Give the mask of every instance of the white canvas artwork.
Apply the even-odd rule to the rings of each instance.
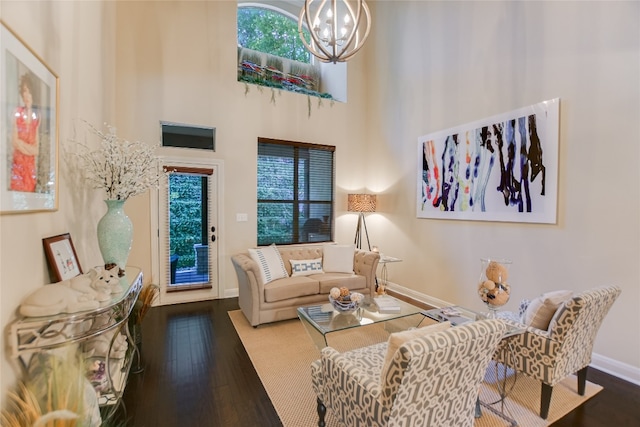
[[[555,224],[557,219],[558,155],[559,123],[559,97],[513,111],[419,137],[418,142],[417,218],[425,218],[542,223]]]

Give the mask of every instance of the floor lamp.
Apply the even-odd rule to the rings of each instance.
[[[353,212],[359,212],[358,222],[354,242],[358,249],[362,249],[362,229],[364,226],[364,231],[367,241],[367,245],[369,252],[371,249],[364,214],[366,212],[376,212],[376,195],[368,194],[348,194],[348,211]]]

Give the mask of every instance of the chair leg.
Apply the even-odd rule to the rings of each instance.
[[[553,387],[547,384],[543,383],[542,382],[541,393],[540,418],[547,419],[550,405],[551,395],[552,395]]]
[[[580,396],[584,396],[586,387],[586,381],[588,366],[586,366],[577,372],[578,388],[578,393]]]
[[[318,398],[317,399],[317,411],[319,419],[318,423],[318,427],[325,427],[326,425],[325,423],[326,407],[322,401]]]

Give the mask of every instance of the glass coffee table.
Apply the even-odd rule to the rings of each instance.
[[[386,294],[383,298],[392,300],[395,308],[387,309],[385,313],[380,313],[378,306],[375,302],[375,298],[367,296],[359,308],[354,313],[346,314],[337,312],[330,303],[297,308],[298,316],[317,348],[321,349],[328,346],[327,336],[332,333],[349,329],[383,322],[388,323],[398,319],[403,319],[415,316],[415,322],[410,322],[414,319],[408,319],[411,326],[418,326],[426,317],[420,312],[424,310]]]

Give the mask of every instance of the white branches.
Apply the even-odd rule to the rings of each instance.
[[[80,150],[77,154],[87,184],[96,189],[103,189],[106,194],[106,198],[110,200],[125,200],[136,195],[146,192],[149,188],[158,184],[160,176],[157,166],[157,159],[154,153],[154,148],[147,144],[139,141],[131,142],[117,137],[114,127],[106,125],[107,133],[100,130],[85,121],[91,133],[95,134],[100,140],[100,147],[93,151],[85,144],[79,142]]]

